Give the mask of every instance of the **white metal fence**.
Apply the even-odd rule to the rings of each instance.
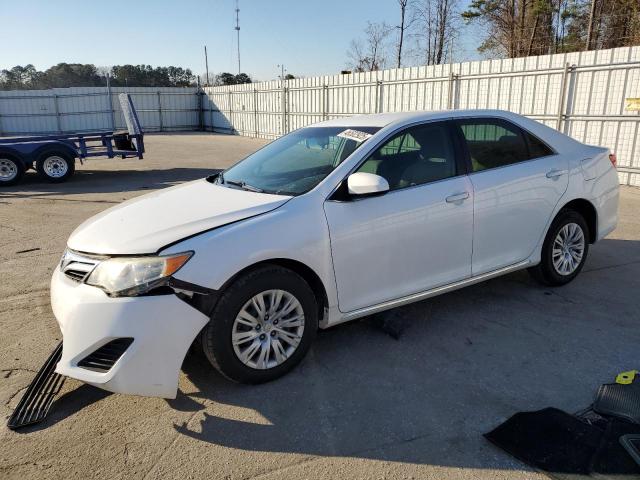
[[[258,137],[273,138],[300,127],[326,119],[357,114],[404,111],[487,108],[509,110],[535,119],[586,143],[607,146],[617,153],[621,183],[640,186],[640,112],[625,110],[625,99],[640,97],[640,46],[616,49],[513,59],[491,60],[423,67],[415,67],[345,75],[328,76],[225,87],[205,88],[204,121],[207,129]]]
[[[197,88],[176,88],[166,87],[160,88],[138,87],[125,88],[89,87],[75,87],[46,90],[16,91],[0,91],[0,135],[9,136],[38,133],[57,133],[118,130],[126,128],[118,99],[118,94],[124,92],[131,94],[140,121],[145,131],[195,130],[200,126],[200,96]]]
[[[120,129],[124,127],[116,94],[124,91],[131,94],[145,131],[206,130],[265,138],[275,138],[294,129],[326,119],[365,113],[476,108],[495,108],[513,111],[540,121],[587,143],[607,146],[617,153],[621,183],[640,186],[640,112],[625,109],[627,98],[640,98],[640,46],[607,50],[396,69],[346,75],[323,76],[282,82],[276,81],[224,87],[197,88],[76,88],[35,91],[0,92],[0,135]]]

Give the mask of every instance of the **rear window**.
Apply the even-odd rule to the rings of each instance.
[[[544,143],[539,139],[533,135],[527,132],[523,132],[528,142],[529,150],[529,158],[531,159],[538,158],[554,154],[553,150]]]
[[[465,140],[470,157],[473,172],[506,166],[528,160],[550,155],[554,153],[544,142],[512,123],[501,119],[489,118],[482,119],[474,118],[457,122]]]

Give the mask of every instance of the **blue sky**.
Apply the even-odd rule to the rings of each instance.
[[[130,63],[163,66],[174,65],[192,69],[197,75],[204,72],[203,44],[208,46],[210,72],[237,71],[235,33],[235,0],[195,0],[191,1],[147,0],[113,0],[106,2],[70,0],[0,0],[0,69],[31,63],[41,70],[60,62],[92,63],[99,66]],[[338,73],[347,63],[346,51],[352,38],[359,36],[369,20],[396,24],[398,15],[397,0],[240,0],[241,48],[242,70],[261,80],[273,79],[280,73],[277,64],[283,63],[291,74],[307,76]],[[461,31],[461,39],[456,47],[455,61],[479,58],[473,47],[479,43],[477,33],[468,28]]]

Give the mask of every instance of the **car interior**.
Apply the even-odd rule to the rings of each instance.
[[[396,136],[372,154],[358,170],[360,172],[374,173],[386,179],[389,184],[390,190],[398,189],[431,182],[454,176],[456,171],[454,150],[446,127],[439,125],[429,125],[415,128]]]

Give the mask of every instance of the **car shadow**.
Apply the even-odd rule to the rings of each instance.
[[[20,184],[10,187],[3,187],[0,191],[0,201],[15,198],[44,198],[58,195],[125,192],[141,190],[153,190],[175,185],[183,182],[199,179],[221,171],[216,168],[170,168],[166,169],[134,170],[90,170],[86,169],[78,170],[67,182],[54,184],[43,181],[37,174],[30,172],[26,174]],[[110,203],[118,203],[116,200]]]
[[[584,271],[573,283],[557,289],[540,286],[523,271],[391,311],[402,327],[389,330],[378,319],[368,318],[320,332],[305,361],[288,375],[268,384],[249,386],[230,383],[214,371],[202,355],[189,354],[182,369],[195,390],[170,404],[197,412],[189,422],[173,426],[178,433],[203,442],[248,451],[286,452],[306,455],[350,457],[473,468],[525,468],[485,441],[481,436],[517,412],[554,406],[573,413],[589,405],[598,386],[609,381],[617,372],[635,366],[640,335],[637,328],[637,307],[632,299],[640,286],[637,270],[640,259],[640,241],[605,240],[595,246]],[[617,277],[617,292],[602,296],[602,286]],[[242,415],[232,416],[228,406],[238,407]]]

